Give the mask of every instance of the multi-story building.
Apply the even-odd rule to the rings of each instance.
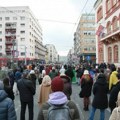
[[[95,15],[93,14],[82,14],[82,15],[79,22],[78,26],[74,35],[74,43],[75,53],[78,57],[79,54],[80,60],[81,62],[86,61],[87,63],[87,61],[91,62],[95,62],[96,58],[96,50],[95,35]]]
[[[48,51],[48,63],[55,63],[59,62],[59,58],[58,60],[59,56],[55,47],[53,44],[47,44],[45,45]]]
[[[42,43],[43,39],[42,38],[42,30],[40,25],[35,17],[29,7],[25,6],[21,7],[16,6],[18,7],[0,7],[0,57],[3,58],[3,56],[6,56],[15,60],[23,60],[44,59],[45,57],[45,48]]]
[[[96,50],[97,58],[97,62],[100,63],[104,62],[109,63],[115,63],[116,65],[120,63],[120,45],[120,0],[97,0],[94,5],[95,11],[95,19],[97,27],[96,30],[96,42],[97,52]]]

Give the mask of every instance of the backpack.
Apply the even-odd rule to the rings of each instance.
[[[47,120],[72,120],[69,107],[67,105],[68,102],[63,105],[61,105],[57,106],[59,105],[54,105],[50,103],[48,103],[50,106],[49,110],[48,108]]]

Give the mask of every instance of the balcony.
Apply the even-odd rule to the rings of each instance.
[[[6,50],[5,48],[6,52],[11,52],[11,48],[6,48]]]
[[[12,45],[13,44],[12,41],[6,41],[5,44],[11,44]]]
[[[118,34],[120,34],[120,27],[115,28],[117,29],[112,30],[108,33],[107,34],[103,34],[102,38],[101,36],[101,41],[103,41],[109,38]]]

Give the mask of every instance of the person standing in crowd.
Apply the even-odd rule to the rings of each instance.
[[[94,117],[96,109],[100,109],[100,120],[104,120],[105,118],[105,110],[108,106],[108,97],[107,99],[108,88],[107,84],[106,77],[105,75],[101,73],[102,74],[99,74],[97,79],[93,87],[93,91],[94,97],[92,103],[92,108],[90,114],[90,116],[88,120],[94,120]]]
[[[70,77],[72,83],[72,79],[74,76],[73,70],[71,66],[69,64],[67,71],[66,69],[65,74],[69,77]]]
[[[63,65],[62,66],[59,72],[61,74],[65,74],[65,69]]]
[[[68,108],[74,112],[71,114],[72,120],[80,120],[80,118],[78,109],[76,105],[73,101],[68,101],[67,97],[66,96],[63,92],[64,84],[63,80],[59,77],[61,76],[58,76],[56,77],[52,80],[51,85],[52,92],[49,96],[49,97],[48,101],[41,106],[39,112],[37,120],[46,120],[47,118],[47,114],[48,110],[50,107],[49,103],[57,106],[63,105],[67,103],[67,106],[70,107]],[[46,111],[46,115],[45,113]]]
[[[1,80],[0,82],[0,120],[17,120],[15,109],[13,101],[9,98],[8,99],[7,94],[4,89],[4,86]]]
[[[109,120],[120,120],[120,92],[119,92],[117,97],[116,106],[113,110],[111,115],[110,116]]]
[[[28,72],[23,72],[22,78],[17,82],[17,86],[20,93],[20,97],[21,107],[20,120],[25,120],[25,115],[26,107],[28,104],[29,116],[29,120],[33,120],[34,115],[33,110],[34,104],[33,106],[34,99],[33,101],[33,96],[35,93],[35,89],[33,85],[32,81],[27,78],[28,76]]]
[[[43,78],[42,83],[40,86],[40,90],[39,94],[40,92],[39,96],[38,103],[40,106],[48,100],[50,92],[51,93],[52,92],[51,87],[51,78],[47,75],[46,74]]]
[[[52,67],[52,70],[49,74],[50,78],[52,79],[57,76],[58,76],[58,71],[57,73],[55,67]]]
[[[72,99],[70,97],[72,93],[72,86],[70,81],[71,81],[69,77],[64,74],[61,74],[60,76],[64,82],[64,87],[63,91],[65,95],[66,95],[68,100]]]
[[[13,100],[14,100],[14,95],[13,90],[9,83],[9,77],[8,79],[7,77],[3,79],[4,88],[5,92],[9,95],[7,96]]]
[[[93,83],[93,79],[90,75],[88,70],[84,70],[84,73],[81,80],[81,90],[83,97],[82,95],[83,98],[84,110],[87,111],[89,110],[89,106],[90,102],[89,97],[91,96],[91,92]]]
[[[36,91],[36,78],[37,80],[34,70],[31,70],[29,74],[29,77],[32,82],[35,89]]]
[[[109,90],[111,91],[113,87],[117,84],[118,80],[117,76],[118,72],[117,73],[116,68],[114,64],[112,64],[111,67],[111,72],[112,72],[110,76],[109,83]]]
[[[113,110],[116,106],[117,97],[120,90],[120,78],[119,73],[117,76],[119,81],[117,83],[115,87],[111,90],[109,100],[109,106],[111,110],[111,114]]]

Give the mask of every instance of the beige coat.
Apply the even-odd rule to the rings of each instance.
[[[52,92],[51,87],[51,78],[47,75],[45,75],[43,79],[41,86],[40,84],[40,89],[39,94],[38,103],[40,106],[48,100],[50,92],[51,93]]]
[[[109,119],[110,120],[120,120],[120,92],[118,93],[118,97],[117,101],[118,107],[114,108],[114,110],[113,110],[111,115]]]

